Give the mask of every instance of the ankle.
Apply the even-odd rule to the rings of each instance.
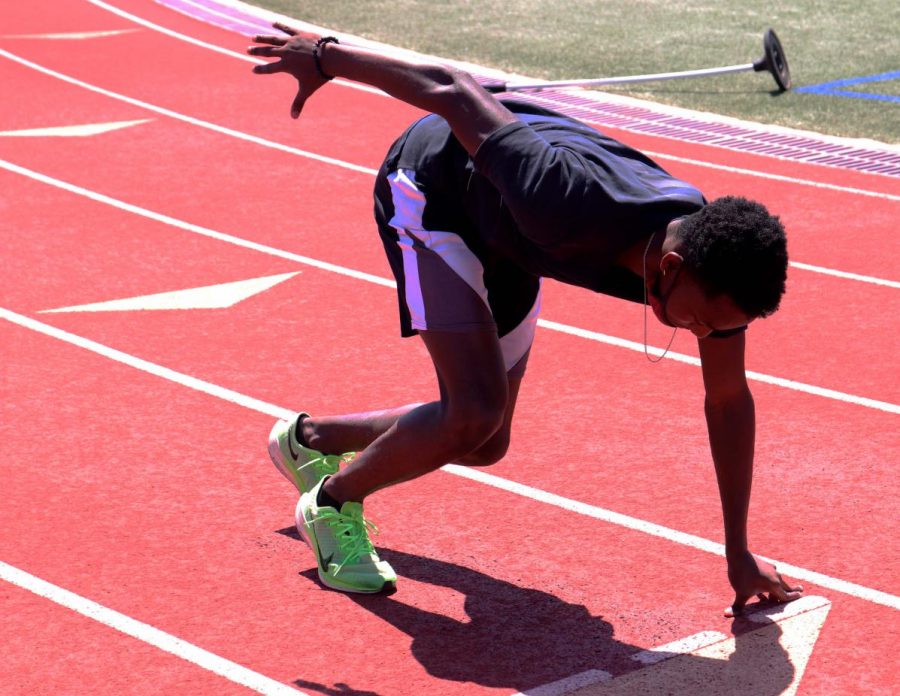
[[[337,510],[340,511],[345,501],[328,489],[328,485],[332,477],[328,477],[320,488],[317,497],[316,504],[320,507],[332,507]]]
[[[316,430],[311,417],[307,414],[301,414],[298,418],[295,433],[297,440],[301,445],[309,449],[319,450],[317,443]]]
[[[342,471],[329,477],[328,477],[323,484],[320,490],[324,492],[328,497],[339,504],[337,508],[339,510],[344,503],[349,502],[356,502],[363,503],[363,497],[355,496],[352,491],[348,491],[345,486],[341,476]]]

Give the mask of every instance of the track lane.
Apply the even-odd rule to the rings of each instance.
[[[136,696],[152,696],[162,693],[212,693],[237,696],[249,694],[249,690],[199,667],[189,665],[181,660],[141,641],[124,637],[121,633],[51,602],[24,589],[3,582],[1,592],[4,610],[4,620],[0,629],[0,640],[3,644],[4,692],[11,694],[80,694],[126,693]]]
[[[701,414],[702,393],[696,368],[679,364],[652,367],[631,353],[543,331],[538,338],[508,461],[496,469],[509,478],[556,492],[568,484],[582,491],[572,497],[715,539],[720,535],[719,513]],[[435,392],[431,367],[419,341],[383,341],[395,333],[392,292],[311,268],[264,295],[223,311],[40,315],[39,319],[145,358],[263,398],[321,413],[354,411],[427,399]],[[841,405],[820,406],[818,397],[797,395],[796,407],[785,407],[795,400],[778,388],[760,385],[755,388],[761,425],[758,449],[760,477],[778,481],[771,505],[756,514],[762,552],[783,556],[780,535],[788,512],[806,519],[819,515],[821,505],[840,510],[844,492],[836,488],[814,499],[793,500],[828,465],[841,465],[874,513],[890,517],[893,507],[880,491],[893,485],[891,470],[878,465],[890,448],[889,435],[894,416]],[[154,255],[160,244],[155,224],[132,228],[129,246],[103,252],[100,244],[90,266],[97,278],[130,277],[131,293],[140,294],[237,279],[235,258],[244,252],[210,241],[189,239],[188,255],[199,259],[190,269],[162,257],[162,272],[139,279],[129,269]],[[841,570],[849,579],[878,566],[874,561],[890,542],[853,523],[859,507],[843,508],[853,548]],[[545,460],[529,453],[560,451],[562,434],[544,428],[543,413],[566,413],[566,432],[591,432],[591,439],[567,452],[549,477]],[[790,556],[799,565],[828,568],[841,551],[827,539],[808,545],[798,538]],[[593,365],[607,395],[602,402],[611,415],[598,422],[592,385],[584,381],[583,364]],[[289,267],[260,256],[242,261],[246,278],[285,272]],[[824,409],[822,428],[840,421],[848,438],[837,443],[822,442],[809,420]],[[58,259],[77,255],[80,238],[75,235],[70,253],[58,246],[56,258],[44,258],[55,270],[55,281],[65,286],[68,272]],[[347,309],[362,299],[372,306],[365,323],[347,324]],[[385,384],[391,365],[405,365],[406,379]],[[631,443],[644,441],[651,447],[651,463]],[[170,255],[180,248],[180,238],[164,238]],[[366,358],[370,345],[380,345],[377,364]],[[357,363],[364,372],[348,378],[345,365]],[[84,301],[101,300],[94,282]],[[585,467],[592,467],[591,480],[580,483]],[[658,453],[662,443],[678,443],[677,448]],[[377,399],[371,396],[370,379],[379,384]],[[621,481],[622,462],[631,473]],[[658,485],[661,471],[666,471],[665,486]],[[570,359],[573,349],[581,353],[578,362]],[[787,476],[798,478],[797,485],[787,485]],[[360,377],[366,386],[353,386]]]
[[[620,131],[623,135],[641,139],[656,145],[644,145],[645,148],[665,152],[673,145],[675,153],[724,164],[745,166],[765,172],[778,173],[803,179],[814,179],[840,186],[856,186],[900,194],[900,180],[894,177],[786,160],[725,149],[629,131]],[[173,31],[184,40],[191,40],[202,35],[201,41],[207,50],[225,51],[233,59],[248,62],[248,58],[243,51],[249,38],[231,32],[217,33],[205,22],[193,22],[175,13],[148,10],[147,5],[139,0],[117,0],[114,4],[90,1],[97,6],[127,19],[128,14],[140,26],[159,31]],[[334,85],[343,85],[352,89],[369,88],[338,81]],[[529,96],[540,103],[543,95],[536,93]],[[603,129],[620,132],[614,128],[603,125]],[[512,98],[521,98],[522,95],[508,95]]]
[[[843,684],[852,686],[852,685],[861,683],[865,679],[878,679],[880,674],[881,681],[875,682],[881,684],[890,683],[889,678],[889,674],[885,672],[885,668],[877,663],[877,661],[873,662],[871,658],[866,658],[861,663],[861,667],[864,668],[868,665],[871,670],[872,677],[862,677],[860,672],[855,671],[855,669],[851,670],[850,674],[840,675],[845,680]],[[439,608],[449,614],[459,613],[458,606],[454,604],[454,600],[445,598],[437,601],[432,597],[429,601],[436,603]],[[436,552],[442,559],[445,558],[444,551],[445,546],[436,544],[438,543],[434,541],[434,547]],[[400,615],[406,613],[395,609],[393,614],[391,614],[398,623],[401,621]],[[411,548],[415,548],[418,552],[423,546],[420,540],[416,540],[416,544],[411,544]],[[166,322],[159,322],[155,331],[165,330]],[[115,331],[112,325],[116,322],[110,321],[109,331],[111,336],[115,334]],[[426,686],[432,683],[431,681],[421,676],[422,681],[421,683]],[[645,569],[641,568],[634,568],[634,575],[645,572]],[[433,491],[439,497],[446,495],[446,491]],[[409,564],[407,569],[412,575],[415,564]],[[523,566],[519,571],[529,574],[531,571]],[[338,309],[334,315],[334,319],[340,319],[340,310]],[[852,639],[845,634],[843,640],[852,643]],[[433,498],[425,493],[423,495],[423,499],[431,499]],[[329,291],[323,290],[316,296],[322,296]],[[420,629],[423,625],[421,617],[417,625]],[[887,647],[889,643],[885,642],[884,654],[887,654]],[[837,654],[836,647],[831,650],[832,655]],[[426,649],[424,653],[420,651],[419,656],[430,653]],[[453,543],[449,538],[445,540],[447,544]],[[324,673],[326,676],[331,677],[334,673]],[[431,664],[428,660],[428,658],[424,658],[426,664]],[[236,357],[239,351],[235,350],[233,356]],[[620,629],[618,621],[616,623],[617,631]],[[419,665],[422,666],[422,661],[419,659]],[[381,333],[381,337],[389,334]],[[404,675],[402,678],[408,678],[408,675]],[[627,634],[628,628],[625,629],[625,634]],[[425,625],[430,628],[434,626],[429,625]],[[421,637],[419,642],[421,650]],[[835,642],[840,646],[840,641]],[[329,401],[333,404],[333,398]],[[355,615],[351,614],[350,616],[355,618]],[[561,563],[565,561],[561,560],[558,562]],[[418,684],[420,682],[416,681],[414,683]],[[671,610],[675,611],[674,606]],[[454,532],[459,530],[450,530]],[[402,558],[401,556],[397,556],[397,558]],[[709,475],[707,471],[705,475]],[[470,512],[467,508],[466,512]],[[636,631],[636,633],[640,633],[640,631]],[[429,632],[426,637],[431,634]],[[854,664],[854,668],[858,667]],[[330,398],[331,395],[326,395]],[[864,649],[867,650],[868,646]],[[427,600],[421,600],[424,602]],[[397,678],[400,679],[399,675]],[[877,558],[875,562],[877,563]],[[518,570],[518,565],[516,567]],[[716,572],[721,572],[717,570]]]
[[[94,18],[83,20],[83,28],[101,24],[141,29],[135,33],[92,41],[72,42],[28,40],[0,41],[0,46],[55,70],[163,107],[183,111],[195,117],[291,144],[298,148],[330,153],[334,157],[377,168],[388,145],[421,112],[401,103],[354,90],[338,88],[342,96],[340,108],[321,100],[312,100],[301,123],[289,118],[289,106],[296,90],[294,81],[284,76],[265,79],[251,73],[252,63],[239,61],[140,27],[91,5],[87,5]],[[141,3],[142,10],[161,11],[166,16],[199,28],[201,35],[208,27],[160,6]],[[97,59],[102,55],[140,55],[142,60],[123,71],[119,61]],[[53,11],[52,0],[38,0],[38,5],[29,8],[30,12]],[[359,126],[359,113],[372,114],[377,109],[378,117],[366,119],[364,127]],[[16,21],[15,10],[4,8],[3,13],[12,12],[9,23]],[[232,37],[222,30],[212,29],[214,35]],[[336,132],[356,137],[334,137]],[[384,146],[372,147],[377,138]],[[247,42],[242,40],[239,50],[246,48]]]
[[[867,183],[877,187],[886,187],[886,190],[893,190],[896,194],[900,188],[900,184],[893,178],[874,175],[862,174],[858,172],[845,172],[826,167],[817,167],[813,165],[795,165],[807,168],[811,172],[819,172],[824,176],[823,181],[831,180],[835,184],[848,184],[858,183],[863,186]],[[238,59],[247,59],[242,53],[246,41],[227,33],[215,34],[224,41],[233,42],[232,49],[238,55],[232,56],[224,56],[216,54],[209,54],[209,58],[214,58],[218,61],[230,62],[233,71],[241,66],[235,61]],[[189,45],[160,34],[156,34],[156,39],[168,42],[170,50],[166,53],[174,57],[179,55],[178,51],[190,51],[184,55],[186,65],[190,64],[190,57],[196,57],[197,52],[203,52],[202,48]],[[339,91],[346,95],[361,96],[373,99],[379,106],[379,110],[383,111],[382,107],[386,108],[389,115],[393,109],[399,109],[405,114],[415,113],[410,108],[383,97],[372,97],[372,95],[366,95],[352,94],[356,91],[336,86],[332,88]],[[747,157],[752,159],[746,160],[758,163],[766,170],[790,172],[783,167],[788,166],[796,166],[791,163],[782,161],[772,158],[767,158],[751,155],[743,155],[736,152],[736,157],[741,158]],[[722,156],[730,153],[714,148],[691,145],[692,148],[702,148],[698,150],[689,150],[685,152],[702,152],[708,155],[719,155],[720,160]],[[198,76],[195,72],[183,77],[188,82],[197,80]],[[332,121],[340,119],[345,112],[335,113],[339,110],[332,110]],[[138,10],[147,5],[137,2],[132,2],[131,10]],[[170,19],[174,17],[183,22],[189,20],[174,13],[169,13]],[[648,142],[662,143],[671,142],[664,139],[650,138]],[[285,93],[292,94],[289,80],[280,80],[288,88]],[[196,85],[200,92],[202,86],[208,86],[207,82],[197,81]],[[232,109],[223,110],[230,118],[236,114]],[[154,32],[142,28],[142,32],[152,35]],[[269,85],[278,84],[277,80],[268,80]],[[632,134],[647,141],[648,136]],[[290,124],[289,120],[281,119],[282,125]],[[259,86],[262,82],[257,78],[254,83]],[[211,29],[202,24],[198,24],[205,30]],[[401,126],[406,123],[405,119],[396,125]],[[833,175],[837,175],[837,179],[828,179]],[[254,94],[260,94],[259,90],[255,90]],[[206,77],[205,71],[200,77]],[[738,163],[745,161],[739,158]],[[852,177],[863,177],[860,180]],[[115,77],[113,74],[106,77]],[[321,130],[319,127],[312,130]],[[847,177],[851,177],[849,183]],[[370,129],[373,124],[369,123]],[[156,8],[157,12],[161,8]],[[315,99],[311,104],[315,104]],[[394,130],[392,134],[398,132]],[[138,14],[147,14],[143,12]]]
[[[15,533],[3,541],[3,557],[16,561],[23,557],[47,579],[63,578],[70,589],[101,596],[119,610],[153,617],[157,624],[275,678],[325,686],[340,680],[384,694],[412,688],[418,693],[482,693],[518,689],[600,665],[617,675],[635,669],[626,658],[639,648],[667,642],[694,630],[715,629],[723,588],[706,590],[716,559],[560,512],[499,492],[472,509],[479,492],[457,482],[448,496],[446,477],[439,475],[396,490],[389,505],[383,496],[373,497],[370,513],[383,525],[385,554],[412,580],[396,598],[352,598],[319,590],[306,573],[294,574],[309,556],[298,542],[272,528],[271,509],[291,503],[285,482],[276,494],[269,477],[277,477],[267,461],[261,467],[251,433],[267,429],[269,421],[139,374],[63,345],[49,349],[61,361],[50,365],[40,359],[46,338],[15,328],[4,336],[19,347],[21,380],[38,387],[15,421],[16,451],[27,453],[40,442],[31,436],[46,398],[58,398],[58,383],[70,382],[93,394],[97,436],[72,453],[70,476],[60,481],[50,469],[30,469],[18,476],[10,497],[8,528]],[[833,676],[836,690],[883,672],[881,636],[870,642],[852,640],[855,620],[828,624],[819,645],[839,645],[853,666]],[[75,400],[63,399],[53,419],[62,440],[81,437]],[[392,665],[360,663],[352,652],[374,633]],[[81,521],[77,538],[60,538],[43,520],[58,518],[62,509]],[[295,635],[315,652],[271,651],[271,635]],[[309,613],[310,603],[326,611],[329,625],[353,621],[353,635],[321,630],[322,613]],[[46,490],[51,479],[55,485],[34,517],[34,489]],[[849,601],[856,619],[875,613],[854,600]],[[591,567],[571,562],[576,550],[588,551]],[[221,447],[229,448],[229,475],[221,476]],[[595,652],[568,651],[574,645],[594,644]],[[672,592],[672,577],[693,590]],[[131,475],[122,475],[127,462],[141,462]],[[205,472],[205,486],[199,490],[192,483]],[[509,526],[514,519],[529,519],[527,526]],[[121,502],[140,498],[140,510]],[[623,580],[640,575],[640,588]],[[46,553],[35,559],[35,543]],[[199,425],[213,420],[217,429]]]
[[[114,178],[118,181],[122,181],[131,187],[131,191],[139,188],[146,192],[153,190],[148,188],[145,180],[137,181],[133,180],[129,183],[127,177],[123,171],[116,171]],[[123,142],[121,146],[117,151],[123,159],[129,163],[133,162],[140,154],[141,150],[127,150],[127,142]],[[187,140],[185,137],[173,137],[171,133],[167,133],[168,140],[175,143]],[[59,160],[60,156],[60,152],[58,147],[54,147],[52,153],[48,152],[48,160],[52,154],[54,159]],[[190,143],[192,147],[199,147],[203,144],[192,140]],[[79,153],[78,160],[86,156],[87,148]],[[85,298],[85,301],[92,301],[98,299],[103,299],[95,295],[89,298]],[[190,189],[186,186],[185,187],[174,187],[179,192]],[[171,151],[167,151],[167,163],[171,163]],[[229,191],[229,186],[220,187],[220,191]],[[187,200],[183,203],[191,205],[193,200]],[[185,161],[192,161],[190,156],[185,156]],[[172,289],[172,285],[167,285],[165,289]],[[142,143],[142,147],[146,150],[146,143]],[[70,301],[65,304],[71,304],[74,302]],[[390,319],[386,323],[391,324]],[[393,332],[392,328],[387,330]],[[427,366],[424,371],[427,372]],[[154,193],[150,194],[155,197]],[[160,169],[163,167],[161,163]],[[195,173],[191,172],[192,176]]]
[[[886,268],[879,268],[874,271],[870,268],[872,259],[881,257],[870,253],[867,257],[863,252],[873,252],[866,245],[878,247],[880,242],[869,235],[859,235],[858,244],[840,247],[827,247],[832,254],[836,248],[840,249],[844,262],[850,264],[844,270],[865,275],[880,275],[892,281],[896,274],[896,270],[891,264]],[[853,205],[862,206],[867,203],[856,216],[842,219],[843,226],[842,237],[836,240],[846,239],[851,229],[846,229],[848,220],[855,221],[861,224],[870,224],[879,222],[879,216],[891,218],[895,214],[897,201],[895,196],[893,200],[873,201],[870,197],[861,197],[851,189],[846,191],[826,191],[841,196],[851,196]],[[789,222],[792,233],[792,249],[796,249],[798,242],[802,240],[794,234],[797,230],[803,230],[803,224],[811,224],[817,243],[812,246],[817,251],[824,247],[818,243],[823,229],[827,229],[827,224],[834,224],[833,220],[829,218],[821,221],[803,214],[807,211],[818,212],[822,208],[811,205],[808,187],[798,182],[787,182],[793,187],[800,186],[802,190],[792,191],[797,200],[792,207],[801,210],[800,220]],[[765,201],[770,199],[765,194],[784,186],[786,182],[776,182],[766,179],[758,179],[751,176],[749,180],[755,187],[761,187],[762,194],[753,194],[754,189],[739,185],[731,189],[720,189],[710,188],[711,197],[737,192],[748,193]],[[683,166],[702,169],[704,177],[712,177],[712,181],[719,182],[720,179],[742,181],[747,178],[747,174],[740,171],[724,171],[715,169],[710,171],[697,160],[683,161],[676,157],[674,172],[679,173],[677,167]],[[117,92],[105,92],[108,96],[146,105],[150,110],[191,121],[196,125],[220,130],[224,128],[209,121],[197,120],[181,113],[153,105],[145,101],[136,101],[130,97],[124,96]],[[284,149],[290,147],[267,138],[261,138],[234,129],[227,131],[230,135],[246,139],[253,139],[256,143],[278,149]],[[812,265],[828,267],[829,262],[827,258],[820,260],[814,255],[806,263],[813,261]],[[308,148],[299,153],[295,149],[293,154],[305,154],[310,157],[318,157],[313,150]],[[849,214],[855,212],[853,208],[840,203],[841,208]],[[352,167],[360,166],[338,158],[336,164],[346,162],[345,166]],[[39,64],[26,62],[32,69],[41,68]],[[391,136],[385,139],[385,148],[392,138],[399,128]],[[686,178],[692,179],[705,188],[701,181],[682,174]],[[81,83],[82,87],[91,88],[91,83]],[[14,54],[7,54],[8,58],[18,60]],[[378,166],[376,161],[369,169]],[[52,73],[60,77],[65,77],[58,73]],[[879,208],[876,204],[888,206]],[[857,269],[854,264],[862,264]],[[328,131],[332,137],[334,132]],[[775,207],[776,213],[781,211]],[[800,253],[805,253],[802,247]],[[102,91],[102,88],[93,88]],[[713,194],[715,190],[720,193]]]
[[[347,265],[346,249],[353,249],[352,267],[389,279],[382,251],[372,229],[367,177],[330,168],[318,170],[313,162],[272,153],[258,154],[251,144],[226,143],[237,159],[246,163],[236,171],[209,166],[207,152],[225,147],[217,134],[194,133],[192,127],[155,121],[137,128],[141,138],[123,130],[92,139],[0,144],[0,156],[8,152],[26,164],[123,199],[191,221],[341,265]],[[794,270],[783,310],[771,319],[757,323],[751,332],[750,369],[894,402],[898,401],[898,386],[882,379],[880,358],[895,339],[875,323],[861,321],[871,306],[888,315],[900,300],[896,290]],[[549,283],[545,317],[641,342],[641,309],[634,305]],[[273,201],[272,185],[302,177],[306,182],[287,214]],[[317,203],[337,189],[347,194],[340,218]],[[102,169],[84,171],[79,163],[94,158],[99,145],[109,154]],[[694,341],[685,333],[675,350],[696,355]],[[787,331],[792,337],[792,349],[786,352],[776,339]],[[653,342],[663,343],[669,338],[654,325]],[[170,176],[167,168],[177,160],[181,171]],[[134,169],[135,160],[147,159],[147,169]],[[28,220],[32,208],[21,209],[22,220]],[[855,362],[855,370],[847,375],[847,360]],[[198,210],[197,197],[204,199],[204,207]],[[83,301],[77,297],[63,305]],[[811,330],[802,330],[812,320]]]
[[[185,134],[184,139],[185,143],[185,177],[192,183],[179,186],[163,185],[163,193],[174,198],[175,202],[188,214],[196,214],[194,197],[181,193],[190,191],[201,182],[207,184],[207,188],[200,191],[210,202],[217,202],[225,197],[220,209],[227,212],[231,199],[226,192],[219,188],[207,165],[207,159],[203,156],[194,156],[197,151],[206,152],[202,148],[210,134],[202,134],[198,136]],[[130,186],[122,191],[131,194],[138,192],[145,197],[156,201],[160,193],[160,184],[148,187],[145,178],[133,168],[132,163],[140,151],[139,147],[145,144],[141,140],[136,144],[124,131],[117,136],[124,145],[110,149],[118,158],[121,167],[116,176],[111,176],[113,163],[109,163],[110,172],[106,172],[107,181],[111,180],[119,185],[130,182]],[[832,332],[823,334],[823,327],[819,327],[819,331],[815,339],[820,343],[823,338],[828,345],[837,345],[846,340],[845,326],[856,322],[856,315],[846,318],[827,316],[826,329],[830,325]],[[44,152],[47,161],[59,169],[61,164],[60,158],[61,150],[55,143],[48,145],[42,150],[29,142],[27,149],[22,143],[26,138],[5,145],[17,153],[16,147],[32,156],[39,150]],[[311,214],[301,208],[300,213],[305,222],[312,223],[306,227],[307,231],[322,232],[328,230],[333,236],[335,221],[326,213],[323,218],[321,208]],[[278,161],[280,168],[265,169],[265,173],[259,177],[266,182],[273,181],[289,181],[296,176],[298,170],[281,159],[264,161]],[[363,194],[347,197],[351,205],[355,204],[360,227],[370,227],[368,208],[368,190]],[[896,293],[888,293],[886,299],[867,298],[863,291],[861,303],[890,308],[891,303],[896,304]],[[255,203],[264,207],[263,202],[272,196],[267,185],[263,193],[257,195],[250,189],[242,202],[246,205]],[[863,340],[856,343],[875,353],[874,358],[883,351],[883,338],[879,334],[875,340]],[[567,289],[569,299],[565,306],[578,307],[586,301],[586,294],[573,289]],[[82,150],[75,149],[74,158],[89,157],[90,143],[85,143]],[[868,380],[870,384],[881,386],[889,385],[880,379],[880,375],[871,375]],[[256,227],[262,218],[270,219],[272,215],[264,212],[247,224]],[[783,312],[768,322],[769,325],[784,320],[787,315]],[[818,350],[804,350],[804,346],[798,346],[800,354],[816,355]],[[138,130],[145,133],[158,124],[140,126]],[[169,134],[163,146],[172,147],[173,138]],[[372,249],[352,242],[351,247],[358,249]],[[155,166],[162,171],[167,166],[164,161]],[[875,365],[875,360],[861,360],[866,365]],[[787,365],[782,374],[791,374],[791,367]],[[104,143],[109,143],[113,135],[108,135],[104,137]],[[797,323],[793,318],[787,317],[792,327]],[[327,238],[320,234],[316,237],[320,241]],[[381,257],[380,251],[375,251],[375,257]],[[380,259],[374,261],[384,267],[383,263]],[[801,277],[809,274],[805,271],[801,271]],[[350,182],[356,181],[353,176],[349,176]],[[856,286],[856,282],[851,282],[850,287]],[[353,228],[343,230],[357,232]],[[820,302],[816,302],[814,308],[820,306]],[[816,363],[813,367],[818,368],[821,363]],[[256,160],[261,159],[254,155],[252,159]],[[322,225],[331,225],[330,229]],[[817,375],[811,379],[819,379]],[[815,340],[812,345],[818,345]]]
[[[860,244],[852,245],[846,248],[841,249],[841,256],[845,261],[849,258],[850,267],[844,270],[849,270],[857,272],[867,271],[872,273],[872,269],[856,268],[854,264],[854,254],[867,258],[870,263],[872,258],[883,258],[883,255],[868,253],[872,251],[866,245],[865,240],[872,238],[868,235],[859,237],[864,241]],[[315,119],[304,118],[304,124],[309,124],[309,132],[326,133],[330,136],[337,135],[343,146],[346,139],[339,134],[335,134],[333,129],[336,119],[332,117],[329,120],[329,128],[324,128],[320,122],[315,122]],[[872,206],[866,206],[856,201],[859,205],[863,206],[859,215],[854,217],[870,225],[879,221],[879,209],[876,206],[873,210]],[[801,204],[799,208],[801,212],[800,220],[792,224],[792,232],[802,228],[801,222],[805,221],[811,206],[805,196],[801,196]],[[833,221],[821,221],[813,218],[811,226],[816,236],[816,240],[820,236],[821,222],[833,224]],[[812,257],[808,262],[820,265],[824,265],[834,260],[831,258],[820,258]],[[888,207],[886,211],[880,211],[881,216],[887,215],[889,218],[896,213],[896,205]],[[717,181],[722,176],[726,176],[719,172],[705,172],[705,176],[713,176],[713,181]],[[881,269],[888,278],[892,277],[897,270],[890,266],[889,268]],[[181,47],[175,47],[183,50],[194,51],[199,51],[202,49],[188,45]],[[357,95],[383,103],[383,98],[370,95]],[[390,131],[390,135],[385,137],[385,146],[399,129],[399,124],[395,130]],[[760,185],[766,185],[770,191],[773,185],[772,182],[755,182]],[[283,128],[288,119],[279,118],[281,119],[275,119]],[[216,55],[214,58],[227,61],[227,58]],[[377,159],[372,163],[372,167],[377,165]],[[735,189],[726,189],[722,192],[729,192]],[[196,92],[204,91],[198,86]],[[234,111],[226,109],[227,113],[231,114]],[[259,85],[260,81],[257,79],[254,84]],[[813,207],[812,211],[813,213],[819,208]],[[854,213],[852,207],[847,213]],[[791,209],[799,206],[791,204]],[[873,240],[872,243],[877,245],[877,240]],[[368,147],[369,153],[371,156],[371,147]],[[846,209],[846,205],[841,205],[842,209]],[[816,244],[815,247],[821,247],[821,245]],[[172,43],[180,43],[173,40]],[[875,274],[881,271],[876,270]],[[185,59],[185,63],[190,62]],[[765,200],[766,196],[761,196]],[[871,201],[866,201],[866,203],[871,203]],[[144,81],[140,82],[143,86]],[[848,195],[846,194],[837,194],[840,195]],[[340,123],[339,119],[336,123]],[[357,128],[354,132],[358,132]],[[796,249],[796,242],[794,246]]]

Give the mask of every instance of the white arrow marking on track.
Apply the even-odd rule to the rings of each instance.
[[[7,39],[28,39],[51,40],[86,40],[96,38],[101,38],[137,32],[139,29],[130,28],[129,29],[82,32],[54,33],[36,34],[6,35],[1,38]]]
[[[75,306],[40,311],[40,313],[135,311],[146,310],[182,310],[227,308],[275,286],[298,274],[299,271],[283,274],[221,284],[160,293]]]
[[[0,131],[0,137],[83,137],[92,136],[120,129],[136,126],[150,121],[153,119],[142,119],[140,120],[124,121],[64,126],[49,127],[18,130]]]
[[[831,606],[830,601],[822,597],[808,596],[790,603],[747,614],[746,619],[762,627],[731,637],[716,631],[705,631],[669,644],[635,654],[631,659],[647,666],[614,678],[606,671],[595,669],[522,692],[514,696],[629,696],[636,694],[673,693],[715,695],[741,693],[762,693],[792,696],[796,693]]]

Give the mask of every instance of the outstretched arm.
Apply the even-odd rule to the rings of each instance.
[[[707,338],[698,340],[706,393],[705,410],[711,449],[723,511],[728,578],[736,594],[729,615],[739,615],[747,601],[755,595],[769,594],[770,599],[789,601],[799,597],[803,588],[790,586],[772,565],[750,553],[747,537],[747,525],[753,469],[755,434],[755,412],[753,399],[746,381],[744,365],[745,333],[740,333],[727,338]]]
[[[345,44],[327,43],[318,48],[320,69],[328,76],[341,77],[373,86],[402,101],[445,118],[462,146],[472,155],[484,139],[500,127],[516,121],[516,117],[466,73],[449,66],[387,55],[365,48]],[[250,47],[247,53],[257,56],[277,58],[276,62],[255,66],[254,72],[260,74],[286,73],[298,80],[298,91],[291,108],[292,117],[297,118],[308,98],[327,82],[316,67],[312,52],[319,37],[276,23],[275,27],[288,36],[255,36],[254,41],[261,45]]]

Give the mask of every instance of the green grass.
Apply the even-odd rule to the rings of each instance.
[[[770,25],[777,31],[789,61],[795,87],[900,70],[900,4],[893,0],[804,0],[776,3],[753,0],[569,0],[507,0],[503,3],[485,0],[343,0],[329,3],[318,0],[254,0],[255,4],[334,29],[447,58],[458,59],[544,79],[582,78],[660,72],[749,63],[762,55],[762,35]],[[893,143],[900,143],[900,103],[790,92],[778,94],[771,76],[764,73],[743,73],[727,76],[606,88],[612,91],[658,102],[764,122],[853,137],[866,137]],[[900,89],[900,80],[860,86],[859,91],[896,95]]]

